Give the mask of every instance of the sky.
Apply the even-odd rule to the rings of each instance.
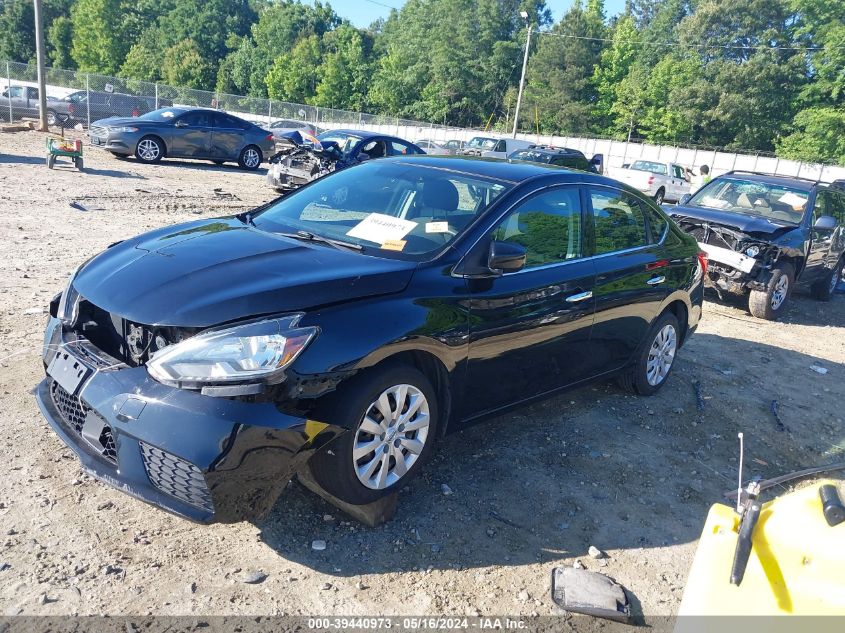
[[[356,27],[366,27],[379,17],[388,17],[391,7],[399,9],[404,4],[404,0],[329,0],[329,4],[342,17],[348,18]],[[554,22],[557,22],[568,8],[572,6],[575,0],[546,0],[546,4],[552,10]],[[624,8],[624,0],[605,0],[606,14],[610,16],[620,13]]]

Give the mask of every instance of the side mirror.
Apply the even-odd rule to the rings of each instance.
[[[818,218],[814,225],[814,229],[820,231],[831,231],[836,228],[838,222],[833,216],[825,215]]]
[[[590,164],[597,166],[602,164],[604,159],[603,154],[596,154],[589,160]]]
[[[692,195],[688,193],[687,194],[683,194],[678,202],[678,205],[683,205],[687,204],[692,197]]]
[[[187,122],[186,122],[182,120],[177,120],[174,125],[178,128],[183,128],[188,126]]]
[[[526,259],[527,251],[523,246],[509,242],[493,241],[490,248],[488,260],[488,265],[490,269],[497,272],[506,273],[515,272],[523,269],[526,263]]]

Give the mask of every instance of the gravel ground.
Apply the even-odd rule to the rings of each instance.
[[[199,162],[169,161],[150,167],[92,150],[85,155],[86,173],[76,173],[65,163],[51,172],[45,167],[43,134],[0,134],[0,229],[4,253],[0,266],[0,448],[5,459],[0,490],[0,614],[355,614],[546,615],[559,613],[549,594],[552,567],[579,562],[619,580],[634,595],[634,610],[649,617],[676,613],[707,508],[736,483],[737,431],[745,431],[747,472],[767,477],[841,457],[845,443],[842,404],[845,352],[845,294],[825,305],[797,292],[783,321],[771,324],[752,318],[740,304],[707,303],[701,328],[686,346],[666,387],[654,398],[633,398],[610,383],[598,383],[497,418],[445,439],[421,475],[402,492],[395,520],[377,529],[363,528],[296,484],[290,485],[266,521],[202,527],[171,516],[90,479],[40,416],[32,392],[43,373],[40,356],[45,307],[78,263],[115,241],[161,225],[240,211],[271,198],[262,175]],[[601,560],[588,556],[590,545],[607,553]],[[314,539],[326,541],[325,551],[312,550]],[[254,571],[267,577],[250,585]],[[771,410],[777,400],[780,424]]]

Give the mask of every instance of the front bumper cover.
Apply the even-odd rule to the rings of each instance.
[[[68,421],[51,394],[54,380],[49,376],[38,385],[36,396],[40,410],[58,436],[72,449],[90,475],[134,497],[191,520],[204,523],[257,519],[266,515],[293,474],[319,448],[342,432],[340,428],[281,412],[275,404],[218,398],[162,385],[150,378],[145,368],[117,365],[91,355],[92,346],[72,332],[65,332],[60,321],[52,316],[46,331],[43,359],[47,368],[59,350],[70,351],[91,373],[70,396],[78,399],[84,411],[90,410],[110,428],[115,456],[105,455]]]

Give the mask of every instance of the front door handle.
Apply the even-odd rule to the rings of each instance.
[[[645,282],[649,285],[655,286],[665,282],[666,281],[666,277],[661,275],[662,276],[657,276],[650,279]]]
[[[572,295],[566,298],[566,302],[571,303],[575,303],[583,301],[592,298],[593,294],[592,291],[587,291]]]

